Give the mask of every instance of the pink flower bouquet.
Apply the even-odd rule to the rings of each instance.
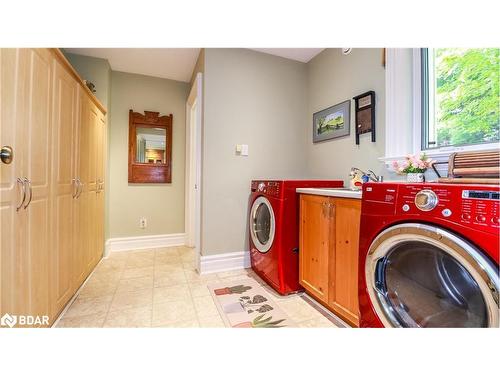
[[[393,161],[392,165],[394,169],[398,174],[419,173],[423,173],[429,168],[430,168],[435,161],[427,157],[424,152],[419,155],[408,154],[403,161]]]

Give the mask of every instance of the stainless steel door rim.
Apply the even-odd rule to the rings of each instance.
[[[405,223],[388,228],[378,235],[371,245],[367,255],[365,266],[365,275],[369,296],[379,318],[386,327],[402,327],[396,318],[393,307],[377,285],[377,263],[399,245],[410,242],[422,242],[438,248],[456,260],[470,275],[478,285],[485,303],[489,327],[499,327],[499,281],[498,268],[479,250],[471,244],[452,233],[443,229],[431,225],[416,223]]]
[[[260,253],[265,253],[269,251],[273,243],[275,234],[275,217],[272,206],[267,198],[263,196],[259,196],[253,203],[250,213],[249,223],[250,227],[249,229],[252,240],[254,245]],[[257,231],[262,230],[258,228],[259,223],[257,222],[258,218],[257,216],[259,210],[264,208],[268,210],[269,214],[269,230],[268,237],[267,241],[260,241]]]

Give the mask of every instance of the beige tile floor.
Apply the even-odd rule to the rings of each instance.
[[[280,307],[294,320],[298,327],[335,327],[341,325],[336,319],[323,312],[301,295],[281,296],[270,288],[250,269],[199,275],[194,268],[194,253],[191,248],[183,247],[166,248],[142,250],[114,253],[107,258],[103,259],[57,324],[58,327],[225,327],[207,287],[208,284],[224,280],[252,278],[261,283]]]

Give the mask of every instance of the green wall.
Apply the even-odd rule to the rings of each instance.
[[[111,82],[111,114],[112,118],[109,138],[110,156],[109,160],[110,170],[109,186],[110,210],[109,220],[110,230],[110,238],[184,233],[185,187],[185,126],[186,102],[189,91],[189,83],[141,75],[113,71]],[[156,111],[163,115],[173,113],[172,184],[128,184],[128,146],[129,112],[130,108],[137,112]],[[139,228],[139,221],[141,217],[147,218],[147,228],[143,229]]]

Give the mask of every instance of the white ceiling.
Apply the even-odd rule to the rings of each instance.
[[[324,48],[254,48],[253,50],[281,57],[306,63],[310,61],[314,57],[324,50]]]
[[[112,70],[164,78],[185,82],[189,82],[200,51],[200,48],[65,48],[65,51],[76,54],[106,59],[108,60]],[[253,50],[298,61],[306,63],[323,50],[322,48],[261,48]]]
[[[112,70],[164,78],[185,82],[189,82],[200,50],[199,48],[94,48],[65,48],[66,52],[82,55],[103,58],[108,60]]]

